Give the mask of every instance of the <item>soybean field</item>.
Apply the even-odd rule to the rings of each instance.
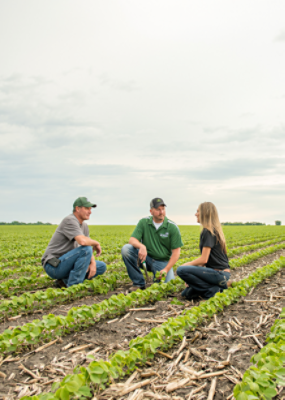
[[[98,258],[108,265],[104,275],[68,288],[57,289],[41,265],[41,258],[57,226],[0,226],[0,399],[66,400],[73,399],[113,400],[122,399],[136,400],[149,399],[204,399],[226,400],[282,399],[285,395],[285,267],[285,228],[281,226],[224,226],[231,269],[232,286],[208,300],[185,301],[179,296],[185,285],[179,277],[167,283],[149,283],[146,290],[128,293],[128,287],[132,285],[121,257],[121,247],[128,242],[134,226],[89,226],[90,237],[99,241],[102,248],[102,255]],[[183,243],[180,258],[174,268],[198,257],[200,228],[196,226],[180,226]]]

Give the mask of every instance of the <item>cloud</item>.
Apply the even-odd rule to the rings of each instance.
[[[274,41],[278,42],[282,42],[285,41],[285,31],[282,31],[280,34],[275,37]]]
[[[273,157],[271,158],[250,159],[246,158],[238,158],[231,160],[223,160],[212,162],[204,161],[204,164],[198,166],[194,164],[191,168],[180,169],[164,171],[157,173],[162,177],[165,173],[168,176],[184,178],[190,181],[211,181],[222,182],[240,177],[255,176],[264,176],[275,171],[278,172],[285,172],[285,163],[283,159]]]
[[[140,89],[135,80],[122,80],[118,79],[110,78],[108,74],[104,73],[99,76],[99,80],[101,85],[105,85],[113,89],[127,92],[131,92],[136,91]]]

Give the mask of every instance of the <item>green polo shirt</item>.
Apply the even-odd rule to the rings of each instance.
[[[172,250],[183,246],[183,243],[181,239],[181,235],[178,226],[172,221],[165,217],[163,224],[157,230],[153,223],[153,217],[149,216],[140,220],[131,236],[142,242],[146,247],[148,255],[152,258],[159,261],[168,261],[172,254]]]

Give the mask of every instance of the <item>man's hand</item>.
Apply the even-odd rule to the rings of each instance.
[[[139,250],[138,255],[139,258],[141,262],[144,262],[146,259],[147,255],[147,251],[146,246],[142,245]]]
[[[97,271],[96,264],[96,260],[94,264],[94,262],[91,262],[87,270],[88,273],[89,271],[88,278],[88,279],[92,278],[94,275],[95,277],[95,275]]]
[[[99,257],[101,255],[102,251],[100,244],[97,242],[98,243],[92,246],[93,248],[93,252],[97,251],[96,252],[96,256]]]
[[[166,269],[167,268],[162,269],[160,272],[160,277],[159,275],[158,279],[161,280],[164,273],[167,274],[168,272]]]

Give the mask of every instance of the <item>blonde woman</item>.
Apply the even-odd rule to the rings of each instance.
[[[205,202],[200,204],[195,215],[197,218],[197,222],[201,224],[202,230],[200,236],[200,246],[201,256],[194,260],[177,268],[177,275],[186,282],[187,288],[182,292],[182,296],[184,296],[189,300],[200,296],[206,299],[213,297],[217,292],[221,292],[229,286],[230,268],[227,254],[225,237],[220,223],[217,210],[214,204],[210,202]]]

